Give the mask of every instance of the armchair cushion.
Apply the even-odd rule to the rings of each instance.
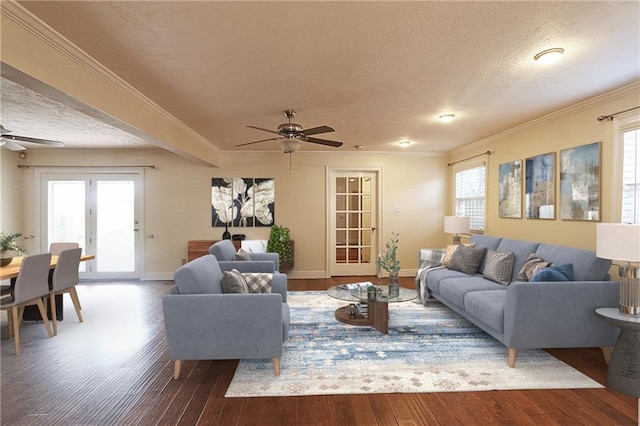
[[[206,255],[195,259],[182,266],[175,272],[174,276],[175,284],[180,294],[217,294],[222,293],[222,288],[221,284],[222,278],[222,272],[215,257],[211,255]]]

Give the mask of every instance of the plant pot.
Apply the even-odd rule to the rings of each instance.
[[[4,267],[9,265],[12,262],[13,258],[14,257],[9,257],[5,258],[0,258],[0,267]]]

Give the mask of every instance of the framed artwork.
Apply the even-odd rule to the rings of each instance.
[[[522,218],[522,161],[518,160],[511,162],[503,163],[499,165],[499,217],[506,218]]]
[[[555,219],[555,184],[554,180],[555,166],[555,153],[548,153],[525,159],[525,216],[529,219]]]
[[[596,142],[560,151],[560,218],[566,220],[600,221],[600,162],[601,142]]]
[[[273,178],[212,178],[211,196],[212,214],[212,227],[223,227],[227,226],[234,227],[272,226],[274,222],[275,206],[275,183]]]

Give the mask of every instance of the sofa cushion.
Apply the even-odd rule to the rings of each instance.
[[[555,265],[544,268],[538,271],[530,280],[532,282],[555,281],[573,281],[573,264],[563,264],[561,265]]]
[[[609,279],[609,270],[611,266],[611,260],[596,257],[596,253],[593,251],[569,247],[558,246],[549,244],[540,244],[535,253],[544,259],[555,264],[573,264],[574,278],[575,281],[605,281]]]
[[[241,248],[235,253],[234,260],[237,261],[251,261],[251,259],[250,254]]]
[[[530,254],[535,252],[539,245],[539,243],[513,239],[503,238],[496,250],[503,252],[513,252],[515,256],[512,279],[512,281],[517,279],[518,274]]]
[[[269,273],[242,273],[243,276],[247,283],[249,293],[271,293],[272,287],[272,280],[273,274]]]
[[[497,290],[471,291],[466,294],[464,300],[464,307],[467,313],[501,334],[504,332],[504,310],[505,300],[507,293],[506,289],[501,291]]]
[[[247,282],[242,273],[233,268],[231,271],[224,271],[222,279],[222,287],[223,293],[249,293],[249,290]]]
[[[539,271],[551,265],[552,264],[533,253],[529,255],[526,261],[522,266],[517,276],[517,279],[523,281],[528,281]]]
[[[485,267],[483,273],[483,277],[492,281],[494,281],[500,284],[509,285],[512,279],[513,267],[515,256],[512,252],[500,252],[493,250],[488,250],[488,251],[485,257]]]
[[[221,281],[222,279],[222,272],[214,255],[206,255],[195,259],[180,267],[174,274],[175,284],[180,294],[218,294],[222,293]]]
[[[478,270],[487,250],[486,248],[473,248],[460,245],[455,251],[449,263],[448,268],[454,270],[462,272],[471,275],[475,274]]]
[[[463,278],[450,278],[441,280],[439,285],[440,295],[448,301],[464,309],[464,299],[466,294],[470,292],[485,290],[499,290],[506,291],[506,287],[495,282],[484,279],[479,275],[472,277],[466,276]]]
[[[431,292],[439,293],[439,285],[442,280],[449,278],[469,278],[468,275],[461,272],[452,270],[445,268],[439,269],[434,269],[430,271],[426,276],[427,287]]]

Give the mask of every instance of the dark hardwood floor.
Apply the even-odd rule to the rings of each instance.
[[[172,282],[151,282],[129,283],[84,283],[78,288],[85,322],[79,325],[69,299],[65,299],[64,321],[59,324],[59,336],[49,339],[42,323],[26,322],[21,329],[21,356],[15,356],[13,341],[8,339],[6,313],[1,316],[1,400],[0,423],[6,425],[277,425],[558,425],[637,425],[638,400],[607,389],[583,389],[402,394],[342,395],[296,397],[224,398],[224,393],[233,376],[237,361],[185,361],[181,380],[172,380],[173,365],[166,350],[162,312],[161,297],[168,292]],[[606,368],[600,349],[552,349],[550,353],[601,383],[605,384]],[[289,280],[289,290],[321,290],[335,284],[363,278],[352,277],[327,280]],[[412,278],[402,278],[403,286],[413,288]]]

